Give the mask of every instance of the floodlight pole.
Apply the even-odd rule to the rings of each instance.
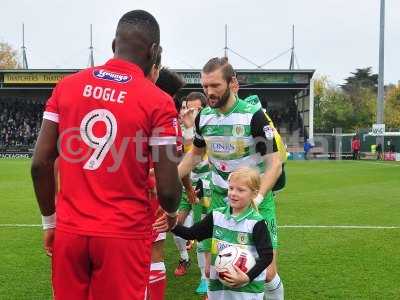
[[[25,41],[24,24],[23,22],[22,27],[22,58],[22,68],[24,69],[28,69],[28,65],[26,52]]]
[[[309,92],[309,128],[308,136],[312,144],[314,145],[314,77],[314,73],[313,75],[310,79]]]
[[[93,48],[94,50],[93,46],[92,31],[92,24],[90,24],[90,44],[89,51],[90,49],[89,59],[89,63],[90,67],[94,67],[94,57]]]
[[[292,26],[292,41],[291,54],[290,61],[289,70],[293,70],[295,67],[294,68],[295,58],[295,45],[294,47],[295,40],[294,42],[295,36],[295,28],[293,24]]]
[[[380,29],[379,52],[379,64],[378,87],[377,106],[376,123],[379,124],[384,124],[384,42],[385,20],[385,0],[381,0],[380,5]],[[376,140],[377,144],[381,144],[384,149],[384,136],[377,136]]]

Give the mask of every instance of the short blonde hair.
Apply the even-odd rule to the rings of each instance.
[[[228,181],[233,180],[238,180],[238,179],[248,186],[252,191],[257,192],[259,192],[258,191],[260,187],[260,173],[256,169],[248,167],[242,167],[229,174]]]
[[[260,188],[260,184],[261,180],[260,178],[260,174],[257,169],[248,167],[242,167],[229,174],[228,181],[229,182],[232,180],[238,180],[242,182],[256,194],[257,194]],[[252,199],[251,204],[253,208],[257,210],[257,206],[254,201],[254,199]]]

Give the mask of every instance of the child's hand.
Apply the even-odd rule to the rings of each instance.
[[[236,266],[233,266],[235,270],[236,271],[231,272],[227,272],[227,273],[224,278],[224,280],[228,283],[231,288],[237,288],[241,287],[245,285],[250,281],[249,278],[246,273],[244,273],[241,269]]]

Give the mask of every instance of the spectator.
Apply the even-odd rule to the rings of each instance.
[[[20,147],[28,148],[33,147],[40,127],[40,122],[43,110],[43,104],[39,101],[29,100],[22,98],[13,98],[9,99],[1,99],[0,104],[0,147],[15,148],[22,148]]]
[[[305,160],[308,160],[309,159],[308,154],[313,147],[313,145],[311,144],[309,139],[308,138],[304,144],[304,156]]]
[[[356,136],[352,139],[351,146],[353,156],[352,159],[354,160],[358,160],[360,157],[360,140],[358,136]]]
[[[377,160],[383,160],[382,144],[378,143],[380,144],[377,144],[376,149],[377,156]]]

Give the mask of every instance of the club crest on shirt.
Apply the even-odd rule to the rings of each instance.
[[[245,233],[240,232],[239,234],[238,232],[237,238],[237,242],[240,244],[247,244],[248,242],[248,235]]]
[[[99,79],[116,82],[119,83],[126,83],[132,79],[132,76],[128,74],[124,74],[113,72],[103,69],[97,69],[93,71],[93,76]]]
[[[274,137],[274,130],[271,126],[267,125],[263,127],[263,130],[265,134],[267,140],[272,140]]]
[[[244,136],[245,132],[245,129],[243,125],[234,125],[232,131],[232,135],[235,137],[240,137]]]

